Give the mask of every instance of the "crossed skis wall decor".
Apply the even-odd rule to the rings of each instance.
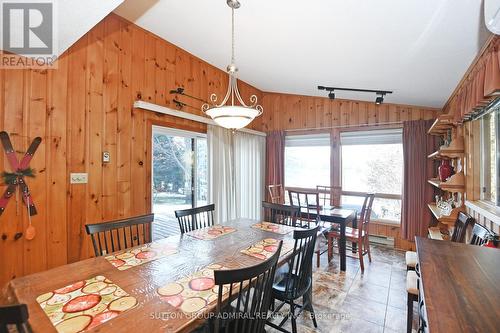
[[[28,217],[38,214],[37,213],[31,194],[24,178],[27,177],[34,177],[34,170],[28,166],[42,140],[40,137],[36,137],[32,142],[21,161],[19,162],[9,136],[7,132],[3,131],[0,134],[0,141],[4,149],[8,161],[11,167],[12,172],[3,171],[2,176],[7,188],[0,199],[0,215],[4,212],[10,199],[16,192],[18,188],[22,195],[23,202],[27,205],[29,214]]]

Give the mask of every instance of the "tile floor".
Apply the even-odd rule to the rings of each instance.
[[[327,263],[326,253],[321,256],[321,268],[315,268],[313,275],[313,305],[317,316],[318,328],[315,329],[308,315],[302,314],[297,321],[298,332],[325,332],[384,333],[406,333],[406,269],[404,261],[404,252],[395,250],[390,247],[371,245],[373,263],[368,263],[368,257],[365,255],[365,272],[361,273],[358,259],[347,257],[347,272],[340,272],[338,254],[331,263]],[[291,330],[291,325],[287,321],[285,328]],[[275,331],[266,326],[267,333]],[[287,308],[282,311],[286,312]]]

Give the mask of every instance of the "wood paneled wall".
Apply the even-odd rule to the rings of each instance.
[[[112,13],[84,36],[58,60],[58,70],[0,70],[0,128],[10,133],[15,148],[20,156],[34,137],[41,136],[43,140],[32,162],[32,166],[37,170],[36,179],[27,179],[39,213],[32,218],[37,231],[35,240],[15,239],[16,233],[25,232],[27,225],[27,215],[21,204],[17,213],[14,197],[10,201],[6,210],[0,218],[0,285],[13,278],[89,257],[91,253],[89,240],[84,231],[85,224],[150,212],[150,177],[148,145],[150,140],[150,127],[152,123],[204,132],[207,128],[202,124],[132,108],[133,101],[139,99],[174,108],[169,90],[182,85],[192,95],[207,98],[212,91],[222,95],[227,84],[227,74],[199,59]],[[88,184],[69,185],[70,172],[87,172],[89,176]],[[260,91],[240,81],[240,89],[245,99],[254,93],[261,99],[262,95]],[[181,96],[180,100],[196,107],[183,110],[201,115],[200,104]],[[1,171],[10,169],[2,151],[0,155]],[[103,150],[111,153],[111,163],[101,163]]]
[[[375,126],[387,123],[399,123],[407,120],[434,119],[439,109],[385,103],[380,105],[370,102],[335,99],[331,100],[327,98],[273,93],[265,93],[263,100],[264,114],[255,121],[258,128],[265,131],[276,130],[307,129],[354,126]]]

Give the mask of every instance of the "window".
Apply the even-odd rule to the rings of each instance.
[[[310,188],[315,189],[317,185],[330,185],[330,137],[328,133],[325,134],[299,135],[287,136],[285,140],[285,159],[284,163],[285,169],[285,187],[292,187]]]
[[[498,109],[487,114],[481,118],[481,186],[482,188],[481,199],[497,206],[500,206],[499,188],[500,170],[499,166],[500,162],[500,144],[499,140],[500,132],[500,113]]]
[[[344,194],[342,198],[342,205],[360,210],[363,200],[364,194],[368,192],[377,193],[372,210],[372,218],[380,220],[395,221],[399,222],[401,217],[401,199],[403,179],[403,166],[402,129],[391,129],[389,130],[381,130],[346,132],[341,133],[341,166],[342,189]]]

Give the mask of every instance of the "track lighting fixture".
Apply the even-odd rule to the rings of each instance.
[[[328,98],[333,99],[335,99],[335,95],[334,91],[337,90],[347,91],[362,92],[376,93],[377,97],[376,96],[375,104],[378,105],[382,104],[384,100],[384,96],[387,94],[392,94],[393,92],[394,91],[376,90],[366,89],[348,88],[332,87],[318,86],[318,90],[324,90],[329,92],[328,94]]]
[[[384,97],[384,94],[380,94],[382,95],[376,97],[375,104],[378,105],[382,104],[384,100],[383,95]]]

